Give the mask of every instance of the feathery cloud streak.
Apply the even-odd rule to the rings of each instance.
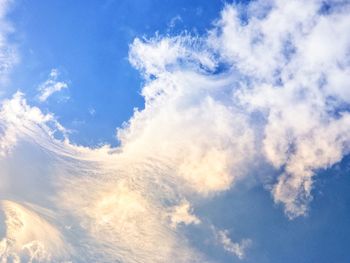
[[[49,97],[55,93],[68,88],[68,84],[67,83],[62,81],[58,81],[59,71],[56,69],[52,69],[47,80],[41,84],[40,84],[38,89],[40,93],[38,99],[42,102],[46,101]]]

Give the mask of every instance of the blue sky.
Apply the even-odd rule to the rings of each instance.
[[[53,1],[0,0],[0,260],[20,259],[24,262],[165,262],[247,262],[252,263],[327,262],[348,263],[350,259],[347,249],[350,243],[350,180],[349,176],[350,130],[350,77],[349,48],[350,4],[346,1],[231,1],[142,0],[138,1]]]

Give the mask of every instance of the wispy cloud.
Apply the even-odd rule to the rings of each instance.
[[[223,247],[226,251],[236,256],[240,259],[243,259],[245,255],[246,251],[247,248],[251,245],[252,241],[249,239],[244,239],[240,242],[233,242],[229,236],[229,232],[226,230],[214,230],[217,240]]]
[[[171,29],[173,29],[177,24],[182,22],[182,19],[180,15],[176,15],[176,16],[172,18],[168,24],[168,27]]]
[[[68,88],[68,84],[66,82],[62,81],[58,81],[59,73],[60,72],[56,69],[52,69],[49,75],[49,77],[46,81],[39,85],[38,91],[40,92],[38,99],[43,102],[47,100],[51,95],[62,90],[62,89],[66,89]]]
[[[173,257],[179,262],[188,262],[195,258],[199,262],[206,262],[204,257],[181,241],[184,238],[181,233],[175,231],[167,216],[170,208],[165,202],[172,199],[172,203],[183,204],[175,197],[178,193],[170,185],[180,185],[176,178],[162,176],[171,172],[164,161],[154,162],[151,156],[137,156],[133,151],[125,150],[124,154],[108,146],[95,149],[73,145],[67,139],[63,141],[55,139],[53,131],[62,129],[51,115],[45,115],[38,108],[29,106],[21,93],[17,93],[12,99],[4,101],[0,115],[3,134],[0,141],[3,152],[0,162],[1,178],[0,188],[2,199],[15,201],[3,201],[17,208],[18,213],[11,213],[7,205],[0,208],[7,216],[2,225],[6,232],[1,258],[13,256],[24,259],[29,255],[22,248],[34,244],[40,244],[40,252],[35,259],[40,260],[40,254],[57,262],[66,259],[88,262],[96,258],[103,261],[140,262],[163,262]],[[15,220],[26,226],[36,222],[39,217],[43,221],[35,225],[44,226],[42,231],[26,228],[22,231],[11,227],[9,223]],[[50,228],[50,233],[59,233],[60,240],[64,240],[62,246],[57,243],[58,248],[50,245],[47,240],[46,228]],[[11,237],[12,246],[6,241]]]
[[[60,255],[65,255],[69,254],[61,233],[45,219],[45,214],[42,214],[35,212],[35,208],[30,209],[23,205],[11,201],[3,200],[0,203],[0,207],[5,216],[6,232],[6,237],[0,241],[0,253],[1,259],[7,259],[20,262],[22,258],[27,258],[29,262],[37,261],[42,262],[50,262]]]

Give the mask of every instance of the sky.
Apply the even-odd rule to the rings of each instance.
[[[237,262],[248,263],[328,262],[350,263],[350,177],[350,2],[346,0],[290,0],[219,1],[151,0],[58,1],[0,0],[0,262],[87,262],[154,263]]]

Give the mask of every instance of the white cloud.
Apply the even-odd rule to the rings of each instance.
[[[96,110],[92,107],[90,107],[88,111],[90,112],[88,113],[92,116],[95,116],[96,112]]]
[[[194,215],[190,204],[187,200],[182,200],[182,202],[178,205],[168,210],[170,210],[167,214],[167,215],[170,219],[171,225],[174,229],[175,228],[180,224],[188,225],[191,224],[198,224],[201,222],[199,218]]]
[[[344,155],[348,153],[349,137],[348,125],[349,115],[346,104],[350,101],[344,96],[347,89],[343,84],[345,80],[341,77],[349,69],[349,59],[350,35],[345,28],[350,24],[350,19],[348,15],[349,5],[345,5],[340,9],[335,9],[328,15],[319,14],[323,2],[317,1],[295,1],[285,2],[276,1],[272,6],[272,10],[263,18],[254,18],[254,14],[247,26],[240,26],[235,22],[233,12],[230,7],[224,13],[222,21],[223,33],[217,36],[218,47],[226,59],[234,62],[238,69],[250,79],[250,83],[236,93],[239,101],[252,112],[259,111],[265,115],[266,124],[262,127],[264,134],[262,154],[278,169],[285,166],[284,173],[278,178],[278,182],[272,191],[275,201],[283,203],[287,214],[292,218],[306,213],[312,187],[313,176],[316,169],[326,168],[341,160]],[[236,39],[237,50],[228,45],[225,49],[226,38]],[[333,80],[338,74],[339,82]],[[229,34],[238,34],[237,38]],[[339,39],[335,44],[333,39]]]
[[[179,175],[183,177],[199,192],[206,193],[228,189],[236,179],[243,177],[250,159],[263,158],[278,170],[283,170],[272,190],[273,200],[284,205],[286,214],[291,218],[305,214],[311,197],[313,178],[317,169],[326,168],[338,162],[349,152],[348,107],[349,60],[350,38],[348,31],[350,20],[348,14],[350,7],[348,3],[336,2],[328,13],[322,13],[323,1],[254,1],[247,8],[248,20],[242,21],[239,10],[233,5],[227,5],[222,12],[221,17],[205,37],[159,37],[146,41],[135,40],[130,55],[132,63],[150,77],[149,82],[142,90],[146,100],[146,109],[136,115],[130,122],[131,129],[139,133],[146,127],[142,135],[155,134],[164,141],[168,140],[180,130],[183,143],[176,142],[172,148],[186,144],[186,159],[179,167]],[[176,116],[182,120],[191,119],[188,123],[177,123],[165,137],[165,128],[158,135],[155,127],[169,127],[175,123]],[[193,127],[200,128],[201,134],[186,134]],[[224,65],[225,71],[220,74],[215,73],[217,65]],[[162,114],[166,115],[165,122],[159,121]],[[260,116],[262,121],[257,122],[254,116]],[[203,137],[204,145],[197,139]],[[144,136],[144,141],[153,141]],[[184,142],[188,136],[189,142]]]
[[[218,242],[223,246],[224,250],[236,256],[240,259],[242,259],[245,257],[246,249],[251,245],[252,241],[249,239],[244,239],[240,242],[233,242],[229,236],[229,232],[226,230],[214,230],[214,232]]]
[[[52,69],[49,75],[49,77],[44,83],[40,84],[38,89],[40,93],[38,99],[43,102],[47,100],[51,95],[62,90],[62,89],[66,89],[68,88],[68,84],[66,82],[62,81],[58,81],[59,73],[60,72],[56,69]]]
[[[1,212],[5,214],[6,237],[0,240],[0,259],[8,259],[14,262],[20,262],[20,259],[27,259],[27,262],[48,262],[57,259],[64,260],[70,252],[65,244],[61,233],[51,225],[48,221],[44,219],[44,215],[37,214],[34,210],[14,202],[5,200],[0,201]]]
[[[7,149],[0,159],[0,185],[1,197],[13,206],[17,207],[24,225],[30,225],[40,219],[45,227],[24,230],[20,233],[16,231],[5,231],[11,227],[10,222],[16,220],[17,215],[9,212],[2,221],[0,217],[0,230],[6,232],[2,242],[1,259],[18,258],[25,261],[30,253],[36,261],[46,257],[55,262],[63,257],[74,261],[78,259],[87,262],[97,258],[103,261],[140,262],[163,262],[171,258],[176,258],[176,262],[188,262],[195,258],[199,262],[206,262],[202,255],[182,241],[184,238],[182,233],[175,231],[164,216],[170,210],[164,200],[172,200],[177,193],[172,189],[171,184],[178,184],[174,178],[163,178],[163,174],[169,173],[167,165],[162,162],[153,163],[152,158],[139,158],[127,152],[122,153],[107,146],[95,149],[72,145],[68,140],[60,141],[54,138],[53,130],[58,124],[51,115],[45,115],[37,108],[28,106],[22,94],[17,93],[12,99],[3,102],[0,120],[6,134],[12,134],[0,138],[5,141],[9,138],[14,138],[6,142]],[[59,233],[60,239],[64,240],[62,246],[55,242],[60,250],[51,247],[50,242],[44,236],[51,240],[49,233]],[[15,245],[9,246],[7,241],[12,235],[16,236]],[[31,244],[35,245],[29,253],[22,249]],[[21,205],[36,207],[34,211]],[[38,254],[32,254],[34,249],[38,249]],[[51,228],[48,234],[46,228]]]
[[[170,29],[174,28],[177,24],[182,22],[183,21],[180,15],[177,15],[173,17],[168,24],[168,26]]]
[[[23,248],[35,243],[40,255],[50,255],[54,261],[64,256],[82,261],[161,262],[206,262],[206,258],[186,241],[183,228],[175,228],[179,224],[195,224],[207,222],[193,214],[195,200],[204,200],[229,189],[239,180],[244,180],[261,159],[281,173],[273,182],[272,193],[275,202],[283,204],[286,214],[291,218],[307,213],[315,171],[325,169],[338,162],[349,152],[350,132],[349,99],[348,95],[350,35],[346,29],[350,23],[349,5],[332,8],[328,14],[322,14],[322,1],[254,1],[248,8],[248,20],[242,22],[235,5],[226,5],[219,19],[207,35],[194,37],[189,35],[158,37],[147,40],[136,39],[130,47],[130,61],[145,76],[146,84],[142,90],[146,108],[136,111],[131,119],[116,132],[121,144],[117,149],[106,146],[95,148],[77,146],[70,142],[63,127],[49,114],[43,114],[39,108],[28,105],[23,94],[17,92],[12,99],[3,101],[0,113],[0,190],[3,206],[5,218],[0,218],[0,229],[10,229],[12,220],[19,213],[24,224],[34,222],[48,230],[47,238],[39,228],[25,229],[23,235],[16,232],[16,248],[6,245],[10,234],[6,233],[0,246],[1,260],[11,257],[27,257],[35,252],[23,255]],[[228,231],[216,231],[217,241],[229,252],[242,259],[250,241],[235,242],[230,239]],[[57,81],[57,72],[53,71],[48,81],[42,85],[40,97],[43,102],[54,92],[66,87],[66,83]],[[64,141],[55,139],[54,132],[64,133]],[[15,206],[17,213],[8,213]],[[257,174],[261,177],[270,175]]]

